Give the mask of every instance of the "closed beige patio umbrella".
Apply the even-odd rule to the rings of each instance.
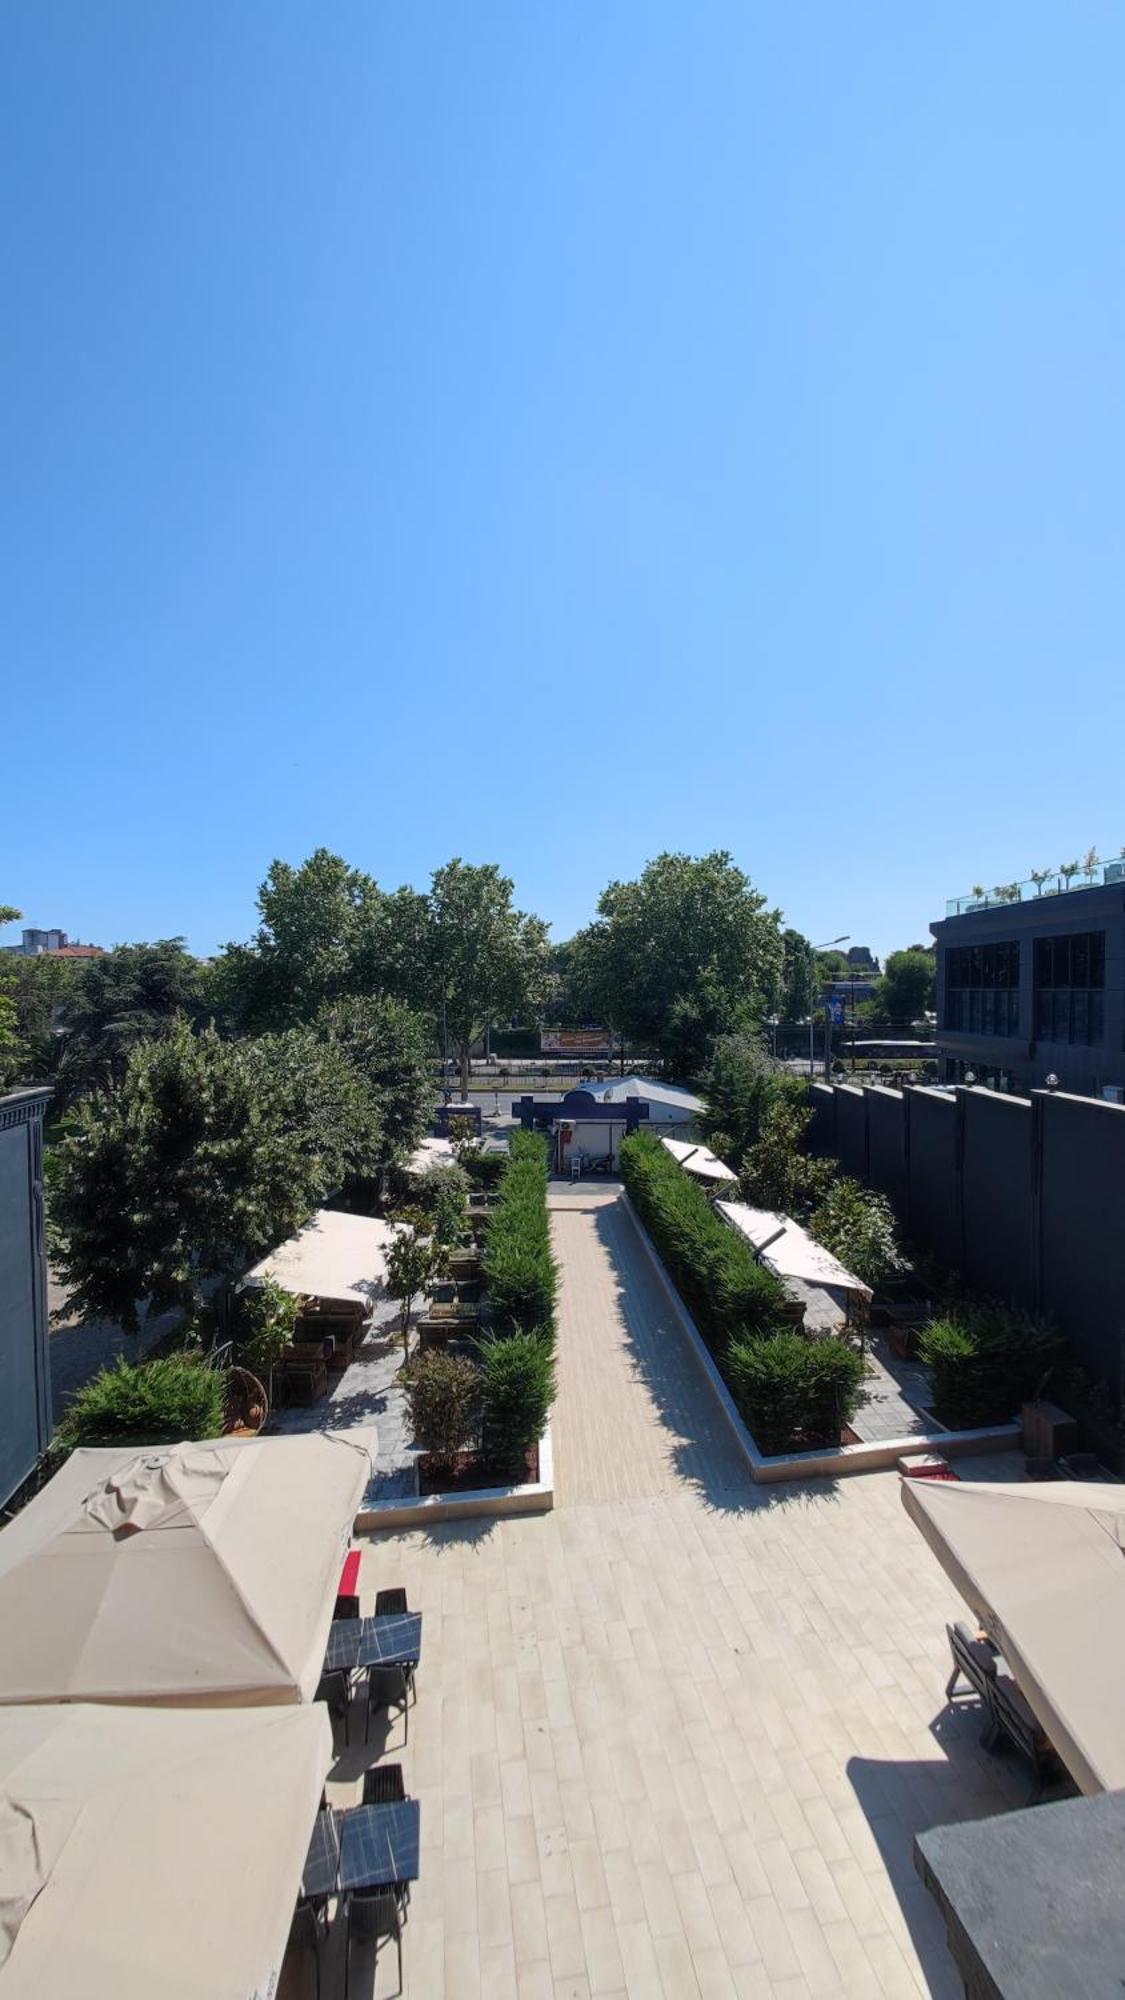
[[[266,2000],[274,1997],[315,1814],[332,1755],[331,1726],[323,1704],[288,1709],[180,1710],[76,1705],[10,1708],[0,1712],[0,2000]]]
[[[902,1478],[902,1501],[950,1578],[1001,1652],[1038,1720],[1081,1789],[1088,1794],[1125,1787],[1125,1701],[1121,1695],[1125,1660],[1125,1486],[1100,1483],[991,1484]]]
[[[343,1558],[375,1457],[375,1433],[367,1431],[78,1452],[0,1535],[0,1704],[76,1701],[218,1705],[311,1702],[320,1676]]]

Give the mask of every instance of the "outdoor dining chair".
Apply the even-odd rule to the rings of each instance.
[[[402,1987],[402,1942],[400,1905],[393,1889],[380,1887],[371,1889],[354,1889],[346,1899],[345,2000],[349,1995],[351,1952],[353,1933],[374,1943],[377,1962],[379,1943],[392,1936],[397,1947],[399,1991]]]
[[[406,1590],[398,1586],[377,1591],[375,1603],[375,1616],[409,1615]],[[415,1665],[407,1663],[401,1670],[411,1697],[416,1700]]]
[[[406,1797],[402,1766],[396,1762],[369,1768],[364,1775],[362,1805],[387,1805],[404,1801]],[[410,1900],[410,1882],[396,1884],[396,1890],[403,1905],[408,1905]]]
[[[369,1740],[370,1721],[373,1710],[401,1708],[404,1724],[404,1743],[408,1741],[409,1725],[408,1721],[409,1691],[413,1679],[412,1670],[400,1665],[388,1666],[374,1666],[369,1670],[364,1742]]]

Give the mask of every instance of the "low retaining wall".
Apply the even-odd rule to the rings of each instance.
[[[620,1197],[642,1245],[666,1293],[754,1482],[771,1483],[792,1478],[837,1476],[892,1467],[902,1456],[935,1453],[948,1457],[1018,1448],[1022,1426],[1016,1421],[979,1430],[953,1431],[776,1455],[762,1454],[745,1424],[711,1354],[678,1293],[627,1192]]]
[[[443,1521],[489,1517],[501,1518],[549,1512],[554,1504],[553,1449],[549,1422],[539,1442],[539,1481],[521,1485],[396,1498],[364,1504],[355,1519],[355,1532],[360,1534],[393,1529],[425,1527]]]

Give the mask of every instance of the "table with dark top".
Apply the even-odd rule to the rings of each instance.
[[[301,1899],[311,1903],[323,1902],[336,1893],[338,1885],[340,1857],[340,1843],[339,1815],[329,1808],[318,1811],[302,1876]]]
[[[341,1816],[341,1843],[339,1886],[341,1893],[361,1888],[404,1884],[418,1879],[420,1864],[420,1803],[413,1798],[391,1804],[362,1806],[345,1811]]]
[[[1089,2000],[1120,2000],[1125,1986],[1125,1912],[1120,1887],[1125,1878],[1125,1791],[1038,1806],[982,1820],[935,1828],[915,1837],[915,1867],[943,1910],[949,1948],[971,2000],[1057,2000],[1061,1994]]]
[[[332,1622],[324,1666],[325,1673],[356,1670],[376,1666],[416,1666],[420,1660],[422,1627],[422,1615],[410,1613]]]

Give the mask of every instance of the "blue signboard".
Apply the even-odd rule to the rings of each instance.
[[[829,1014],[833,1025],[839,1027],[845,1024],[845,1010],[846,1004],[843,996],[829,995],[826,1002]]]

